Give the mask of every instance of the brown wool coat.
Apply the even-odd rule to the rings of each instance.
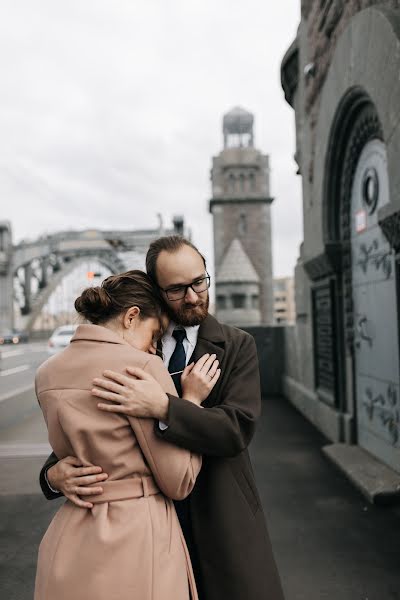
[[[101,496],[89,497],[94,503],[93,509],[82,509],[67,500],[55,515],[40,544],[35,587],[35,600],[154,600],[189,600],[189,590],[193,599],[198,599],[187,549],[171,498],[183,499],[192,491],[202,461],[198,455],[157,438],[152,420],[135,418],[113,413],[105,413],[97,408],[98,399],[91,395],[92,380],[107,368],[122,372],[127,365],[139,366],[152,374],[170,394],[177,394],[173,382],[160,358],[134,349],[115,333],[97,325],[80,325],[69,347],[47,361],[39,368],[36,378],[36,393],[47,424],[50,443],[58,459],[73,454],[85,465],[100,465],[109,476]]]
[[[193,533],[194,553],[192,561],[196,568],[196,581],[200,600],[284,600],[283,593],[247,448],[253,436],[261,410],[261,399],[258,360],[255,343],[252,336],[239,329],[221,324],[210,314],[201,324],[193,359],[197,360],[205,353],[215,353],[220,362],[222,373],[217,385],[204,403],[202,410],[183,399],[170,395],[168,427],[163,433],[155,426],[156,435],[193,452],[203,454],[203,465],[194,488],[187,501]],[[56,498],[45,483],[44,474],[46,469],[57,462],[57,457],[52,453],[43,467],[39,478],[46,498]]]

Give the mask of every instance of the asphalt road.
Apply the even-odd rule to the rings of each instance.
[[[28,385],[33,383],[36,369],[42,362],[48,358],[47,345],[45,342],[35,342],[33,343],[23,343],[16,345],[8,344],[0,347],[0,396],[10,393],[14,390]]]

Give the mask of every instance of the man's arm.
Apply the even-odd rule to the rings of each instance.
[[[53,466],[57,463],[59,459],[57,457],[53,451],[47,459],[40,472],[39,480],[42,491],[46,498],[50,500],[61,497],[63,494],[60,492],[54,492],[50,487],[46,474],[49,468]]]
[[[186,448],[199,454],[217,456],[235,456],[246,448],[251,440],[255,430],[255,426],[261,412],[261,396],[258,358],[254,339],[251,335],[247,334],[243,336],[236,362],[228,379],[221,391],[223,401],[218,406],[201,410],[191,402],[169,394],[168,429],[162,430],[156,426],[157,435],[172,443]]]
[[[88,496],[102,493],[103,489],[100,484],[108,478],[108,474],[102,472],[102,467],[93,465],[91,466],[83,466],[78,458],[73,456],[68,456],[58,460],[53,452],[47,460],[40,473],[40,484],[44,494],[49,499],[58,498],[64,496],[79,507],[88,508],[92,508],[93,504],[88,500],[82,499],[82,496]]]

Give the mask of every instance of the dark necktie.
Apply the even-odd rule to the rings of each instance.
[[[199,582],[198,560],[194,543],[191,523],[190,510],[190,495],[186,499],[179,501],[174,501],[175,507],[191,558],[192,565],[196,581]],[[183,341],[186,337],[186,331],[183,329],[175,329],[172,334],[176,341],[176,346],[170,360],[168,367],[169,372],[173,373],[184,370],[186,363],[186,353],[183,345]],[[181,375],[181,371],[175,375],[171,375],[179,396],[182,396]]]
[[[186,355],[185,350],[183,345],[183,341],[186,337],[186,331],[183,329],[174,329],[172,334],[176,341],[176,345],[173,353],[171,357],[169,362],[168,369],[171,374],[176,373],[175,375],[171,375],[173,380],[179,396],[181,396],[182,392],[181,379],[182,372],[185,368],[186,364]]]

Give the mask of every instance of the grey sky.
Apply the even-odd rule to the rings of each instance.
[[[300,0],[282,0],[278,3],[262,0],[180,0],[112,1],[3,0],[0,32],[0,166],[1,218],[12,221],[15,241],[66,228],[155,228],[159,211],[168,225],[173,214],[183,214],[197,244],[212,261],[212,223],[208,210],[210,158],[222,148],[222,114],[237,104],[255,113],[255,144],[271,158],[272,205],[274,276],[292,274],[302,236],[300,179],[295,173],[294,113],[284,101],[279,78],[280,60],[295,35],[300,16]]]

